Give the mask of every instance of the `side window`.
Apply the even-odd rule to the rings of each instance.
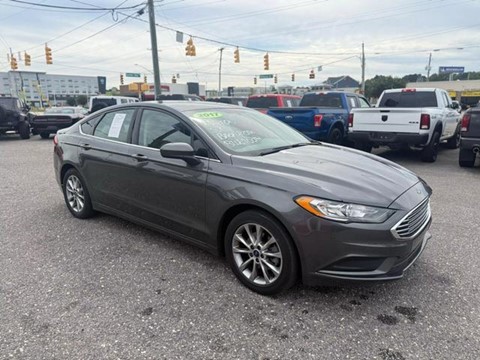
[[[127,103],[128,102],[127,99],[121,99],[120,102],[121,100],[121,104]]]
[[[93,135],[94,130],[95,126],[100,118],[101,117],[94,117],[85,122],[80,125],[81,129],[82,132],[87,135]]]
[[[133,121],[134,109],[124,109],[106,113],[95,128],[93,135],[102,138],[124,142],[128,142],[128,136],[129,130]]]
[[[292,98],[291,100],[293,105],[293,107],[298,107],[300,102],[300,100],[296,98]]]
[[[367,100],[361,97],[358,97],[358,100],[360,104],[361,109],[362,108],[366,108],[370,107],[370,105]]]
[[[191,144],[191,134],[189,129],[175,117],[164,112],[151,110],[144,110],[141,119],[139,131],[139,138],[138,145],[160,149],[164,144],[175,142],[183,142]]]
[[[287,99],[286,102],[287,107],[292,107],[292,101],[289,99]]]
[[[356,100],[357,99],[353,96],[347,96],[348,102],[349,102],[349,106],[352,108],[354,108],[358,107]]]
[[[445,106],[446,107],[448,107],[450,103],[449,101],[449,97],[446,92],[442,92],[443,98],[444,98]]]

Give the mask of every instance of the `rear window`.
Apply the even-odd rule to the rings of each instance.
[[[15,105],[16,99],[9,98],[3,99],[5,98],[0,97],[0,106],[2,106],[8,109],[15,109],[16,107]]]
[[[253,108],[263,108],[276,107],[278,106],[278,102],[276,97],[256,97],[252,98],[249,98],[247,101],[246,107]]]
[[[107,105],[108,106],[112,106],[117,104],[117,100],[114,98],[94,98],[92,101],[92,108],[97,104],[102,103]]]
[[[434,107],[438,107],[435,92],[417,91],[410,91],[408,92],[403,92],[385,93],[380,102],[379,107],[392,107],[411,108]]]
[[[310,106],[330,108],[343,108],[341,96],[338,94],[330,94],[307,94],[303,96],[300,102],[300,106]]]

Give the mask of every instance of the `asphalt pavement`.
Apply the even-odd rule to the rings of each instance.
[[[442,149],[436,164],[421,163],[418,153],[375,150],[378,154],[401,164],[417,173],[433,187],[431,240],[423,254],[402,280],[384,283],[310,288],[299,285],[278,296],[264,297],[251,292],[238,282],[223,259],[181,242],[114,217],[101,214],[90,220],[73,219],[64,204],[62,194],[54,178],[52,140],[41,140],[38,135],[23,141],[16,136],[0,136],[0,359],[358,359],[480,359],[480,241],[479,216],[480,194],[480,165],[473,169],[463,169],[458,166],[458,150]]]

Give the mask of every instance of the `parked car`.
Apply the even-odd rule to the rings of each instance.
[[[92,113],[107,107],[122,104],[126,104],[140,101],[138,99],[133,97],[119,96],[112,96],[102,95],[100,96],[95,96],[90,98],[89,108],[89,112]]]
[[[276,94],[261,94],[257,95],[252,95],[248,97],[245,107],[252,108],[265,114],[266,114],[269,108],[274,107],[282,107],[280,108],[289,107],[293,107],[298,106],[301,97],[296,95]]]
[[[225,97],[220,97],[210,98],[206,99],[206,101],[224,103],[228,104],[232,104],[240,106],[245,106],[245,105],[247,101],[248,97],[244,97],[224,96]]]
[[[480,108],[474,107],[467,110],[463,116],[461,123],[461,134],[459,158],[459,165],[463,167],[473,167],[475,163],[476,157],[480,150]]]
[[[163,94],[158,96],[157,100],[177,100],[196,101],[204,101],[200,96],[193,94]]]
[[[401,278],[404,272],[420,256],[430,236],[431,211],[429,201],[431,190],[425,182],[408,170],[388,160],[353,149],[315,142],[278,120],[247,108],[217,103],[164,101],[122,105],[101,110],[67,129],[60,130],[54,138],[54,163],[55,177],[62,189],[66,205],[73,216],[82,219],[93,216],[96,211],[106,212],[163,232],[212,252],[225,255],[234,273],[245,286],[261,294],[273,294],[292,286],[300,276],[304,284],[312,285],[324,280],[384,280]]]
[[[83,108],[79,107],[53,107],[45,110],[44,114],[35,116],[31,122],[33,135],[39,134],[44,139],[49,139],[50,134],[54,134],[60,129],[66,128],[72,125],[81,119],[85,117],[85,112]]]
[[[23,103],[16,97],[0,96],[0,135],[4,134],[8,131],[14,131],[19,134],[22,139],[30,139],[30,121],[33,115],[29,113],[30,107],[24,103]]]
[[[446,142],[447,147],[453,149],[458,148],[460,140],[460,115],[454,107],[448,94],[445,90],[436,88],[413,88],[409,89],[393,89],[384,91],[379,100],[379,107],[368,109],[353,109],[349,118],[349,139],[354,142],[356,147],[365,151],[370,152],[372,148],[384,145],[393,148],[411,146],[422,149],[421,160],[427,162],[433,162],[437,160],[438,149],[441,142]]]
[[[362,96],[354,93],[350,93],[335,91],[317,92],[306,93],[300,100],[299,107],[283,108],[269,108],[267,114],[276,118],[282,121],[296,129],[312,139],[325,141],[335,144],[344,144],[347,135],[348,119],[349,112],[354,108],[359,107],[370,107],[369,102]]]

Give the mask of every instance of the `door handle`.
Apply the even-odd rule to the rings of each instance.
[[[130,156],[140,162],[145,161],[149,160],[148,159],[148,157],[142,154],[134,154]]]
[[[88,150],[92,149],[92,146],[89,144],[81,144],[81,147],[86,150]]]

